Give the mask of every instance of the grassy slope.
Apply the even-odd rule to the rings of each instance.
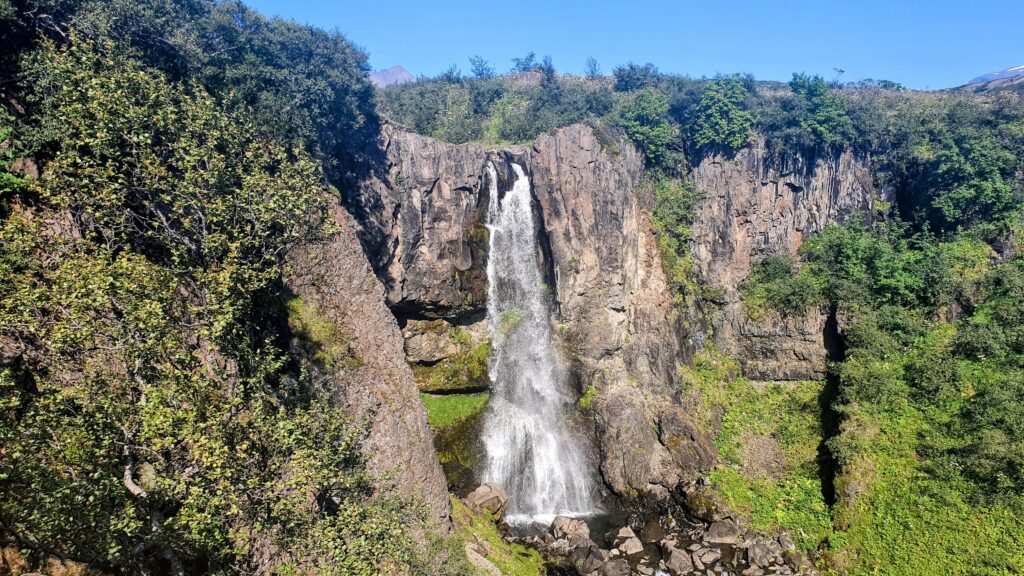
[[[711,477],[720,495],[735,511],[750,517],[755,528],[770,531],[778,527],[789,530],[799,547],[805,551],[813,550],[832,533],[829,510],[823,498],[817,460],[821,431],[818,398],[824,386],[822,382],[801,382],[781,384],[759,384],[731,376],[739,373],[737,364],[713,350],[707,348],[695,358],[693,367],[685,369],[682,378],[691,391],[699,393],[702,405],[701,414],[704,426],[710,429],[713,406],[723,406],[720,430],[715,439],[723,463],[711,473]],[[753,444],[752,439],[765,439],[777,447],[781,465],[768,473],[743,465],[745,448]]]

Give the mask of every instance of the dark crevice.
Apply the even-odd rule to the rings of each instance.
[[[836,305],[831,305],[823,333],[823,340],[829,365],[825,385],[819,397],[820,420],[822,431],[822,438],[818,448],[817,463],[823,498],[830,507],[836,503],[835,479],[838,469],[838,464],[828,444],[831,439],[839,435],[841,417],[835,406],[840,390],[839,375],[837,371],[838,364],[845,360],[846,347],[838,328],[837,311]]]

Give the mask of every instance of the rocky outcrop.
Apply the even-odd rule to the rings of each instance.
[[[723,352],[738,359],[749,378],[771,380],[823,378],[827,369],[826,310],[811,310],[805,317],[785,319],[768,310],[758,319],[749,318],[742,309],[739,287],[759,258],[772,253],[794,254],[805,238],[821,230],[827,223],[847,221],[856,214],[870,215],[875,201],[885,195],[875,188],[867,163],[849,152],[819,158],[810,163],[802,158],[790,158],[790,164],[779,168],[768,161],[764,142],[759,140],[730,159],[715,155],[703,160],[694,170],[692,176],[697,189],[704,197],[698,206],[690,244],[697,272],[705,283],[722,289],[724,294],[721,311],[712,316],[714,340]]]
[[[386,479],[391,485],[382,487],[382,491],[395,491],[404,496],[423,499],[429,507],[433,518],[443,529],[448,526],[449,500],[446,483],[434,448],[425,410],[419,398],[410,368],[404,360],[403,341],[394,317],[385,305],[384,290],[363,254],[356,236],[351,216],[335,202],[333,212],[340,231],[327,242],[303,247],[290,255],[291,271],[287,286],[303,303],[336,329],[351,357],[351,362],[328,362],[316,377],[324,387],[335,392],[355,421],[366,426],[366,438],[363,444],[370,471]]]
[[[465,313],[482,309],[486,304],[486,268],[487,232],[484,226],[488,194],[481,191],[487,153],[479,144],[450,145],[387,123],[382,129],[378,144],[381,155],[377,171],[363,177],[346,195],[346,207],[358,218],[360,238],[376,273],[386,288],[386,303],[401,317],[454,319]]]
[[[493,483],[485,483],[472,492],[466,497],[465,502],[467,506],[471,511],[489,518],[494,521],[499,522],[502,520],[509,506],[509,499],[504,489]]]
[[[529,161],[534,190],[540,206],[553,276],[559,329],[578,389],[594,388],[597,394],[591,406],[598,417],[602,474],[607,484],[618,494],[666,499],[674,488],[695,478],[715,461],[713,449],[678,403],[677,370],[685,358],[681,325],[662,269],[651,225],[638,196],[643,173],[643,160],[638,151],[617,133],[577,124],[540,136]]]
[[[633,575],[653,576],[658,573],[679,576],[694,574],[741,574],[751,576],[762,576],[771,574],[812,576],[818,573],[796,549],[791,539],[785,533],[774,536],[743,528],[731,519],[711,523],[678,523],[674,518],[666,516],[648,521],[637,534],[632,527],[626,526],[595,539],[580,521],[557,516],[543,537],[532,536],[524,538],[523,542],[538,549],[557,562],[558,573],[590,576]],[[583,529],[573,530],[578,523]]]

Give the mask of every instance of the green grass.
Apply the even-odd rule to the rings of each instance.
[[[714,405],[724,408],[720,429],[715,441],[723,463],[709,475],[719,495],[733,510],[750,518],[756,529],[769,531],[782,527],[790,532],[796,544],[807,553],[814,550],[832,534],[832,525],[829,508],[824,500],[817,460],[822,434],[818,398],[824,387],[824,382],[766,383],[757,387],[746,379],[733,377],[739,371],[735,362],[708,348],[695,358],[694,367],[685,369],[683,375],[691,390],[699,392],[702,407],[698,415],[703,425],[710,428]],[[745,446],[755,437],[768,440],[777,450],[782,464],[769,472],[759,472],[743,466]]]
[[[465,541],[473,541],[477,536],[487,542],[492,550],[486,557],[499,568],[504,576],[544,576],[547,572],[543,557],[535,550],[521,545],[506,543],[494,523],[487,518],[474,514],[458,499],[452,497],[452,517],[456,527],[456,535]]]
[[[597,389],[592,385],[590,385],[578,401],[578,407],[584,410],[588,410],[592,407],[593,400],[597,397],[598,393]]]
[[[420,389],[425,392],[463,390],[485,388],[489,386],[488,363],[492,350],[489,338],[474,345],[471,341],[469,335],[461,331],[456,331],[451,339],[459,346],[458,352],[434,366],[426,367],[418,367],[414,369]]]
[[[426,393],[421,393],[421,398],[427,410],[429,425],[436,430],[441,430],[450,428],[470,418],[483,410],[489,397],[488,393],[482,392],[473,394],[460,394],[434,395]]]
[[[312,360],[329,367],[358,368],[363,362],[351,346],[349,340],[340,327],[323,316],[316,306],[298,297],[292,297],[286,301],[289,329],[301,339],[309,351]]]
[[[847,472],[838,478],[839,485],[858,480],[865,489],[858,496],[834,508],[835,525],[844,528],[840,542],[831,553],[837,574],[902,576],[908,574],[927,576],[967,575],[1005,576],[1024,572],[1024,497],[1001,502],[987,502],[975,497],[976,489],[965,479],[932,458],[924,447],[923,439],[942,438],[947,432],[943,415],[925,412],[910,403],[898,408],[865,406],[851,411],[838,444],[847,456],[844,464]]]

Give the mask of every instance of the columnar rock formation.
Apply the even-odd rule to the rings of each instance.
[[[541,258],[556,308],[556,332],[579,394],[593,385],[601,470],[607,485],[621,495],[666,498],[675,486],[693,479],[713,462],[713,450],[682,409],[673,376],[684,357],[684,348],[650,226],[637,195],[643,172],[642,156],[618,133],[577,124],[540,137],[532,149],[517,146],[489,152],[476,145],[447,145],[390,125],[383,130],[380,143],[386,168],[366,177],[346,198],[349,210],[358,216],[362,243],[387,291],[387,302],[402,322],[420,318],[440,318],[457,325],[475,322],[484,306],[487,233],[481,226],[488,203],[483,171],[488,160],[496,165],[500,191],[510,189],[511,161],[524,166],[530,174],[537,202]],[[417,341],[409,349],[421,347],[422,330],[408,331]]]
[[[488,204],[485,165],[495,164],[500,192],[511,189],[511,162],[525,166],[533,185],[541,262],[554,303],[556,338],[568,363],[577,394],[593,388],[596,441],[604,483],[619,495],[666,500],[677,487],[688,485],[714,462],[714,448],[685,411],[677,377],[678,368],[707,337],[696,312],[674,304],[661,265],[651,222],[642,205],[643,158],[621,133],[605,128],[578,124],[540,136],[533,146],[486,150],[478,145],[448,145],[388,124],[381,132],[376,170],[366,173],[345,195],[346,208],[357,217],[359,239],[386,291],[386,302],[405,330],[408,359],[430,364],[445,357],[445,338],[452,326],[477,327],[466,332],[477,335],[486,301],[487,229],[483,226]],[[756,322],[743,314],[739,288],[755,261],[768,253],[795,252],[803,239],[835,221],[870,212],[876,195],[868,169],[849,153],[780,169],[770,167],[762,140],[729,158],[709,157],[691,175],[704,198],[698,206],[691,247],[700,280],[724,292],[721,310],[705,310],[713,327],[711,334],[722,351],[739,358],[748,377],[767,379],[822,378],[826,370],[825,310],[813,310],[804,318],[780,318],[769,313]]]
[[[531,158],[534,186],[544,219],[544,231],[549,243],[560,325],[580,389],[591,386],[598,392],[592,406],[598,414],[602,473],[606,482],[619,494],[664,499],[681,483],[693,480],[714,461],[713,450],[679,404],[676,373],[684,357],[683,335],[661,265],[650,223],[640,204],[639,189],[644,168],[641,155],[618,135],[577,124],[539,137]]]
[[[705,283],[724,289],[724,307],[712,317],[714,339],[723,352],[738,359],[747,377],[769,380],[823,378],[827,368],[825,331],[828,310],[812,310],[802,318],[784,318],[769,311],[757,320],[746,317],[740,303],[740,284],[749,275],[752,265],[766,254],[781,253],[795,254],[803,240],[822,229],[828,222],[845,221],[858,213],[870,218],[874,201],[880,197],[873,184],[869,168],[848,152],[835,157],[818,158],[811,165],[799,157],[789,159],[792,165],[779,168],[766,160],[766,148],[762,139],[728,159],[712,155],[694,169],[692,176],[697,189],[705,197],[698,206],[691,245],[697,272]]]

